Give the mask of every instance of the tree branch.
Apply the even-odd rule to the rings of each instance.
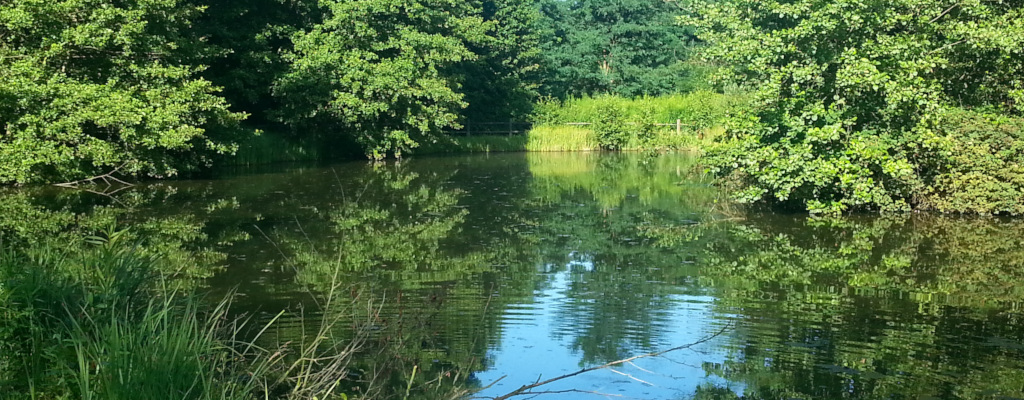
[[[124,185],[126,187],[130,187],[135,185],[113,176],[116,173],[125,165],[121,163],[121,165],[107,173],[80,180],[54,184],[54,186],[72,188],[76,189],[83,185],[92,185],[97,184],[101,180],[108,188],[116,184]],[[125,188],[121,188],[116,191],[118,191]]]
[[[639,359],[661,356],[667,353],[690,348],[709,341],[719,336],[731,327],[731,323],[725,325],[722,329],[711,335],[692,343],[671,348],[666,350],[639,355],[593,367],[582,369],[572,373],[566,374],[543,381],[539,381],[528,385],[524,385],[513,391],[503,395],[495,397],[473,397],[476,398],[488,398],[494,400],[506,400],[516,396],[558,393],[557,391],[532,392],[529,390],[545,385],[579,375],[585,373],[626,363]],[[578,390],[569,390],[575,392],[583,392]]]
[[[943,17],[959,6],[960,6],[960,3],[955,3],[944,11],[939,15],[930,20],[929,23],[934,23],[936,22]]]

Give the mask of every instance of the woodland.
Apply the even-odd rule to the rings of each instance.
[[[113,171],[130,176],[169,177],[229,162],[243,146],[262,134],[314,148],[311,152],[337,157],[399,158],[423,145],[445,146],[451,133],[475,121],[534,121],[548,118],[543,112],[573,101],[609,98],[656,100],[666,95],[696,93],[742,98],[699,122],[721,128],[715,139],[689,145],[707,153],[705,165],[740,201],[819,213],[925,210],[990,214],[1024,212],[1020,140],[1024,102],[1024,18],[1020,2],[997,0],[946,3],[932,0],[810,1],[479,0],[464,2],[437,0],[262,0],[251,2],[168,0],[123,3],[100,0],[5,0],[0,15],[0,126],[0,184],[72,181]],[[622,149],[648,117],[679,101],[663,101],[631,115],[611,104],[590,119],[601,149]],[[264,152],[279,149],[281,141],[263,141]]]

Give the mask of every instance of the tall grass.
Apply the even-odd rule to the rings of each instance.
[[[46,244],[17,250],[6,248],[0,250],[0,385],[11,398],[49,399],[78,398],[89,400],[152,399],[186,399],[217,400],[288,398],[331,398],[347,372],[348,360],[365,337],[365,331],[357,328],[355,338],[337,339],[328,334],[342,317],[322,318],[317,333],[288,344],[254,345],[271,325],[264,326],[249,342],[240,340],[247,321],[229,318],[228,300],[210,303],[191,293],[180,293],[155,270],[160,258],[142,254],[129,243],[120,243],[117,234],[92,239],[92,247],[57,248]],[[334,302],[332,290],[322,308],[324,314],[342,315],[335,309],[345,307]]]
[[[528,132],[526,150],[538,152],[545,151],[586,151],[599,150],[599,145],[597,139],[592,130],[583,127],[562,125],[541,125],[535,127]]]
[[[689,93],[654,97],[646,96],[633,99],[610,95],[592,97],[570,98],[563,101],[548,99],[540,102],[536,105],[532,118],[536,124],[560,124],[576,122],[596,122],[605,117],[609,109],[615,109],[627,119],[633,121],[648,118],[657,123],[674,123],[679,119],[684,125],[704,128],[716,125],[730,112],[745,105],[748,99],[743,94],[725,94],[702,90]]]

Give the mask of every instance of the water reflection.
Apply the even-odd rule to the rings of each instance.
[[[284,308],[297,312],[280,320],[268,339],[291,340],[310,334],[319,318],[343,318],[334,335],[341,341],[363,327],[373,332],[344,390],[386,398],[439,398],[500,381],[477,395],[498,396],[526,384],[598,364],[694,342],[729,325],[727,333],[695,348],[583,375],[547,386],[547,390],[575,390],[650,399],[1024,398],[1024,321],[1020,318],[1024,296],[1024,222],[1010,219],[927,216],[826,219],[744,212],[729,206],[702,177],[694,157],[588,153],[534,154],[421,159],[385,164],[358,163],[138,186],[111,196],[46,189],[0,191],[0,234],[8,244],[50,241],[67,244],[112,226],[127,230],[143,249],[170,255],[166,275],[206,288],[213,298],[234,291],[236,311],[268,320]],[[326,293],[339,288],[354,303],[327,316],[315,312]],[[573,391],[572,398],[602,396]]]
[[[716,312],[733,320],[738,328],[731,337],[729,361],[706,369],[712,374],[747,384],[746,398],[764,399],[899,398],[1024,398],[1024,361],[1021,311],[1020,221],[922,216],[892,218],[813,220],[756,214],[744,222],[704,230],[705,254],[700,270],[708,284],[718,289]]]

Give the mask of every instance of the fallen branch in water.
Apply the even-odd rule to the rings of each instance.
[[[631,362],[640,359],[660,356],[672,352],[687,349],[709,341],[719,336],[731,327],[731,323],[721,327],[723,328],[711,335],[703,338],[695,342],[656,352],[643,354],[611,362],[601,365],[582,369],[578,371],[556,377],[543,381],[539,381],[528,385],[524,385],[513,391],[503,395],[495,397],[472,397],[478,399],[505,400],[516,396],[549,394],[571,392],[578,392],[595,393],[580,390],[558,391],[543,391],[533,392],[532,389],[592,371],[603,369]],[[497,380],[505,379],[504,375]]]
[[[124,185],[126,187],[130,187],[135,185],[118,178],[113,175],[118,173],[124,165],[124,163],[107,173],[80,180],[54,184],[54,186],[73,188],[78,188],[83,185],[97,185],[99,181],[102,181],[108,188],[118,184]]]

